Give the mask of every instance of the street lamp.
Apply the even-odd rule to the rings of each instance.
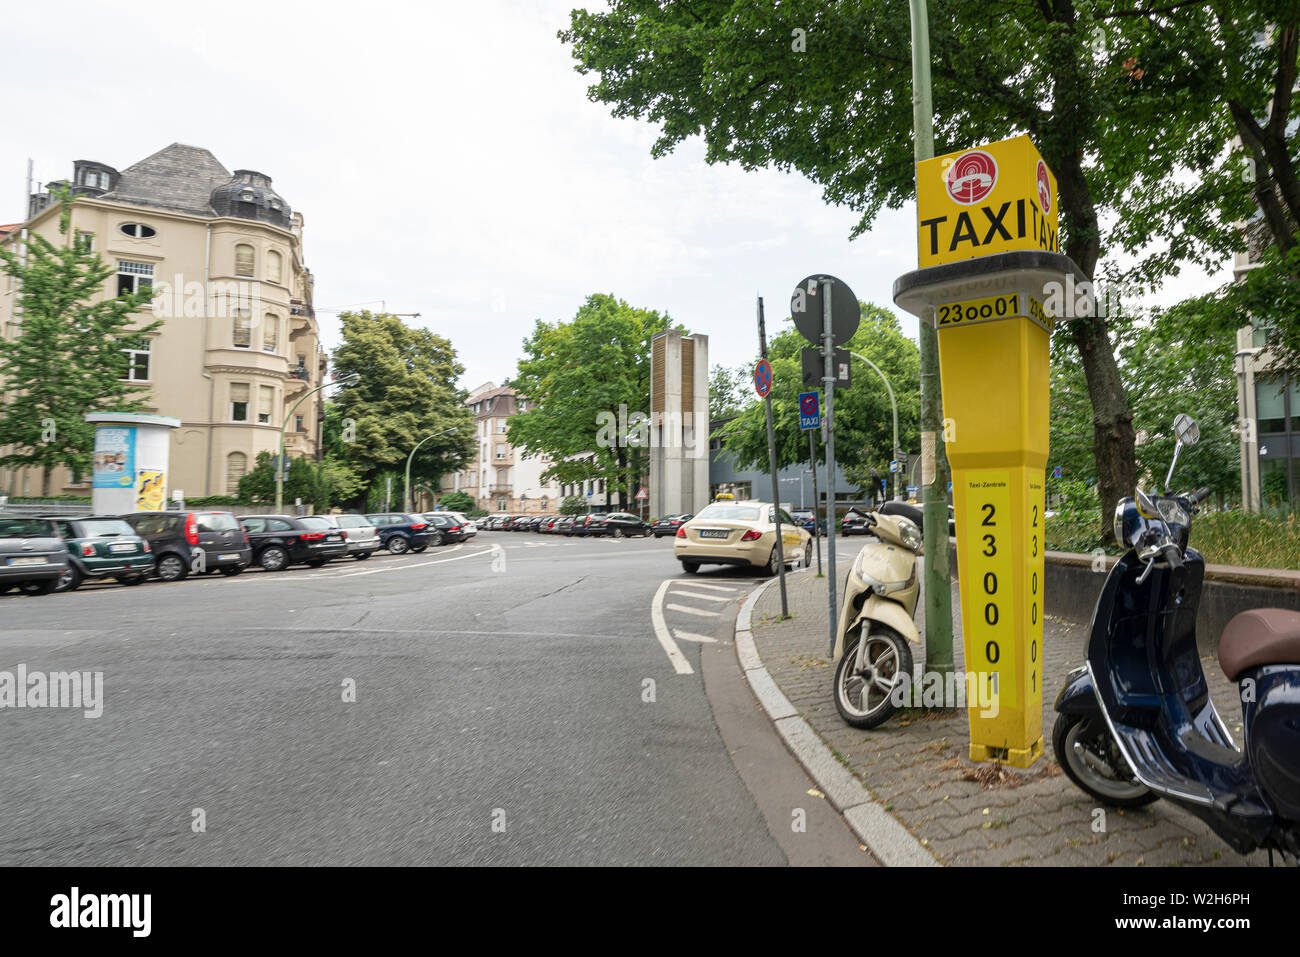
[[[410,478],[411,466],[414,454],[424,443],[432,439],[458,430],[457,426],[429,435],[417,443],[408,456],[405,471],[405,479],[403,488],[404,496],[404,503],[408,512],[413,506],[413,498],[410,493]]]
[[[285,428],[292,418],[295,410],[306,398],[324,389],[334,385],[345,385],[354,384],[360,381],[361,377],[359,373],[353,373],[341,378],[321,385],[304,393],[291,407],[283,419],[279,434],[278,456],[276,464],[276,493],[275,510],[277,515],[283,511],[283,477],[288,471],[286,467],[284,445]]]
[[[891,403],[893,419],[893,453],[890,460],[896,461],[899,459],[898,420],[898,413],[895,395],[889,380],[878,366],[868,358],[852,351],[851,355],[867,363],[883,380],[887,389]],[[901,464],[896,474],[896,499],[902,498],[898,493],[898,481],[901,474]]]

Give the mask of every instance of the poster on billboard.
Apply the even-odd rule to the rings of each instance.
[[[93,466],[93,487],[98,488],[131,488],[136,483],[135,468],[135,449],[136,429],[130,426],[96,427]]]
[[[164,509],[165,503],[166,475],[164,471],[140,469],[137,474],[136,487],[136,510],[141,511],[160,511]]]

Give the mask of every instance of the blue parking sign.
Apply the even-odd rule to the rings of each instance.
[[[799,394],[800,429],[805,431],[820,428],[821,424],[819,406],[819,392],[814,392]]]

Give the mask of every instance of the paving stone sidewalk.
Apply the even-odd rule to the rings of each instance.
[[[982,766],[969,761],[966,712],[901,711],[880,727],[867,731],[851,728],[839,717],[832,699],[832,668],[828,653],[826,580],[807,571],[788,577],[789,620],[780,622],[779,590],[773,585],[759,600],[753,614],[753,635],[764,665],[795,708],[882,805],[947,865],[1145,866],[1228,865],[1268,865],[1265,852],[1239,856],[1199,820],[1165,801],[1130,810],[1105,809],[1105,831],[1094,831],[1096,802],[1070,782],[1057,764],[1051,747],[1052,705],[1068,671],[1085,661],[1087,625],[1046,616],[1044,642],[1044,733],[1047,752],[1029,772],[1007,772],[1012,784],[990,787],[968,778]],[[1216,707],[1238,741],[1241,721],[1234,688],[1220,675],[1216,660],[1203,659]],[[964,667],[960,638],[955,643],[956,668]],[[959,619],[957,586],[953,584],[954,617]]]

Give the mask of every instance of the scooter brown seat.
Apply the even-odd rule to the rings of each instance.
[[[1233,617],[1226,626],[1220,640],[1218,651],[1219,662],[1225,677],[1235,682],[1243,672],[1251,668],[1271,664],[1300,664],[1300,612],[1273,608],[1247,610]]]

